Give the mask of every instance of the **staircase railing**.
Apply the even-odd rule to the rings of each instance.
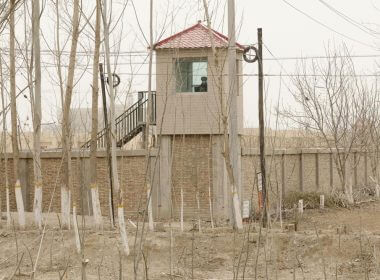
[[[139,91],[138,94],[138,101],[131,106],[124,112],[115,119],[115,124],[116,144],[118,148],[125,144],[129,141],[140,132],[141,132],[146,123],[146,114],[148,103],[148,96],[147,91]],[[97,135],[97,147],[102,148],[106,147],[106,130],[104,127]],[[156,96],[155,92],[152,92],[152,112],[150,120],[151,125],[156,125]],[[86,142],[86,143],[82,145],[82,148],[90,148],[91,140]]]

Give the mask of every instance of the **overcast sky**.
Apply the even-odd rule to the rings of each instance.
[[[327,44],[340,46],[344,42],[354,55],[380,55],[378,35],[370,30],[378,31],[380,13],[375,1],[365,0],[360,1],[334,0],[273,0],[258,1],[252,0],[236,0],[236,24],[238,28],[238,42],[244,44],[252,44],[257,42],[256,29],[262,26],[264,43],[278,60],[265,60],[264,65],[265,74],[293,73],[297,59],[283,59],[284,58],[306,56],[324,56]],[[118,59],[117,72],[121,75],[122,83],[119,89],[119,102],[124,103],[126,99],[125,92],[129,89],[133,92],[147,89],[147,64],[142,64],[146,58],[146,53],[127,53],[146,51],[147,45],[137,23],[136,14],[145,38],[149,38],[149,0],[135,0],[136,15],[131,3],[127,5],[123,19],[116,27],[111,37],[113,42],[118,42],[121,35],[120,50],[122,54]],[[158,35],[164,30],[162,39],[194,24],[199,20],[204,20],[202,1],[196,0],[155,0],[155,39],[159,40]],[[43,74],[43,122],[56,121],[60,105],[59,91],[54,82],[56,75],[51,55],[44,53],[42,57],[45,67]],[[73,107],[89,107],[91,103],[91,68],[84,72],[80,71],[84,65],[91,62],[91,57],[81,54],[79,58],[77,76],[83,75],[75,90]],[[257,127],[257,76],[245,77],[244,92],[244,109],[245,127]],[[267,113],[273,112],[280,92],[280,104],[293,104],[285,84],[291,87],[290,77],[283,77],[281,91],[279,91],[279,77],[267,77],[265,81],[267,88]],[[227,35],[227,9],[226,0],[209,0],[209,7],[212,14],[213,28]],[[45,10],[41,30],[44,36],[43,49],[48,50],[48,45],[53,48],[55,24],[55,15],[49,0]],[[373,73],[377,70],[376,57],[354,58],[359,73]],[[31,123],[25,120],[31,115],[27,100],[19,100],[21,122]],[[120,14],[123,1],[113,1],[115,6],[112,14],[115,21]],[[257,65],[244,64],[244,74],[256,74]],[[24,41],[22,16],[18,23],[18,41]],[[82,50],[91,47],[92,41],[81,35]],[[17,79],[20,89],[26,80],[18,73]],[[2,36],[2,47],[7,47],[6,36]],[[273,59],[272,55],[265,50],[264,57]],[[62,28],[61,42],[65,40],[65,33]],[[138,74],[131,80],[130,73]],[[86,28],[89,34],[92,29]],[[65,49],[69,50],[69,43]]]

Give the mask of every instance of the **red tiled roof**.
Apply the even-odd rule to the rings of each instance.
[[[157,43],[155,45],[155,49],[172,49],[183,48],[187,49],[200,48],[211,48],[211,42],[208,27],[204,26],[200,21],[198,23]],[[212,34],[214,38],[214,44],[216,48],[228,48],[228,37],[212,29]],[[236,43],[237,48],[244,51],[244,46]]]

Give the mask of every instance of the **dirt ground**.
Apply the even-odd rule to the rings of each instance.
[[[117,230],[110,230],[106,224],[104,231],[97,232],[89,228],[91,217],[85,217],[87,230],[81,229],[82,238],[84,233],[84,251],[82,256],[76,253],[73,231],[59,229],[57,214],[51,214],[47,217],[48,223],[44,236],[34,279],[82,279],[82,260],[88,261],[85,271],[88,279],[121,279],[134,279],[135,259],[140,260],[137,270],[137,279],[328,279],[380,279],[379,259],[380,253],[380,202],[371,202],[347,209],[306,210],[299,221],[297,233],[288,225],[294,222],[292,213],[283,222],[283,230],[278,221],[272,224],[271,230],[261,229],[257,223],[246,224],[243,232],[235,232],[227,226],[211,229],[209,222],[202,224],[202,233],[192,229],[192,224],[186,224],[185,232],[181,233],[178,223],[164,224],[157,232],[148,232],[141,250],[134,246],[136,230],[129,222],[127,226],[131,254],[126,257],[119,254],[119,242]],[[5,229],[5,219],[0,230],[0,279],[29,279],[32,268],[35,264],[42,233],[30,227],[23,231]],[[28,220],[32,220],[32,213],[28,213]],[[144,252],[137,256],[136,252]]]

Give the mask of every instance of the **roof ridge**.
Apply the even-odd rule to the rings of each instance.
[[[160,41],[155,44],[154,45],[154,49],[157,46],[159,46],[173,39],[190,31],[199,25],[201,25],[199,21],[198,23],[185,29],[182,31],[174,34]]]
[[[228,43],[228,37],[227,37],[213,29],[214,28],[210,28],[212,32],[215,37]],[[201,27],[203,27],[208,33],[209,29],[207,26],[205,26],[201,23],[199,23]]]
[[[169,46],[164,46],[171,41],[180,38],[179,42],[182,42],[182,40],[181,36],[182,36],[198,28],[204,30],[202,31],[198,31],[198,33],[200,32],[209,31],[209,28],[203,24],[200,20],[196,24],[189,27],[162,40],[158,42],[154,45],[154,50],[158,47],[163,46],[162,48],[174,48],[176,47]],[[218,47],[228,47],[228,41],[228,37],[221,33],[211,28],[210,28],[213,36],[214,38],[218,43],[217,42]],[[209,47],[210,42],[203,42],[202,41],[203,45],[201,44],[200,43],[198,47],[195,43],[193,46],[186,46],[182,48],[203,48]],[[186,40],[184,41],[183,41],[185,45],[191,45],[192,42],[193,44],[193,40],[190,36],[190,40],[189,38],[184,37],[186,38],[188,42],[191,41],[191,43],[187,43],[186,44]],[[238,43],[236,43],[236,45],[239,49],[244,50],[244,46]],[[197,35],[199,36],[195,30],[194,39]],[[181,48],[181,47],[176,46],[178,47],[176,48]],[[227,44],[226,46],[223,45]],[[207,39],[210,40],[210,38]]]

